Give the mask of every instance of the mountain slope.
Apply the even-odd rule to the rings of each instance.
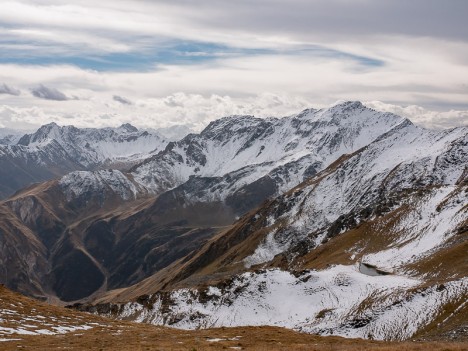
[[[16,144],[24,133],[18,130],[11,129],[7,128],[0,128],[0,145],[5,145]]]
[[[125,124],[117,128],[103,128],[99,129],[89,128],[77,128],[73,126],[67,126],[61,127],[54,123],[51,123],[40,128],[34,133],[25,135],[18,141],[18,145],[31,146],[42,145],[54,140],[66,151],[68,155],[87,168],[91,168],[99,166],[107,166],[122,160],[129,161],[142,159],[148,156],[152,152],[159,150],[165,146],[166,142],[163,137],[155,133],[151,134],[145,131],[140,131],[135,127],[129,124]]]
[[[33,238],[22,253],[15,249],[14,236],[4,236],[5,256],[19,262],[22,280],[18,288],[28,293],[70,301],[91,299],[104,304],[82,308],[109,313],[113,316],[185,328],[269,324],[315,333],[379,339],[398,340],[446,333],[458,338],[465,328],[468,266],[466,259],[468,144],[466,127],[437,132],[423,129],[398,116],[376,112],[356,102],[344,102],[323,110],[307,110],[297,116],[263,120],[248,116],[235,116],[214,121],[200,135],[192,134],[137,164],[128,172],[109,170],[72,172],[59,180],[30,187],[0,204],[6,219],[5,232],[16,226],[21,227],[21,236]],[[31,267],[28,255],[33,255],[36,263]],[[43,143],[40,137],[27,143]]]
[[[235,219],[232,214],[218,210],[216,203],[191,208],[182,206],[171,191],[155,198],[144,188],[117,170],[102,170],[93,172],[73,172],[59,179],[26,188],[0,204],[0,233],[2,261],[6,273],[1,278],[3,283],[17,291],[43,299],[60,299],[70,301],[85,298],[92,294],[133,284],[145,278],[202,245],[206,240],[219,230],[217,227],[229,224]]]
[[[282,328],[262,327],[198,330],[199,331],[182,331],[171,328],[164,328],[146,324],[118,321],[47,304],[27,298],[0,286],[0,350],[60,350],[64,349],[83,350],[119,350],[158,349],[179,351],[194,350],[216,350],[235,349],[302,350],[306,349],[321,350],[332,347],[336,351],[371,350],[379,350],[386,351],[400,349],[415,351],[422,349],[460,351],[466,348],[466,343],[434,343],[436,342],[393,344],[360,340],[351,340],[335,337],[322,337],[296,332]]]
[[[134,167],[130,173],[109,170],[72,172],[58,180],[32,187],[3,202],[6,211],[25,227],[45,247],[35,251],[48,268],[47,279],[42,279],[42,296],[55,296],[68,301],[86,297],[91,294],[136,283],[179,259],[207,240],[223,226],[231,224],[235,218],[318,171],[343,152],[359,147],[406,120],[391,114],[383,114],[366,108],[360,103],[347,102],[322,110],[307,110],[296,116],[279,119],[264,120],[246,116],[224,118],[214,122],[198,135],[190,135],[179,142],[169,144],[166,149]],[[87,166],[110,161],[105,156],[102,145],[120,143],[128,147],[138,131],[127,124],[117,131],[112,129],[80,129],[51,124],[40,128],[36,133],[22,137],[19,147],[40,148],[46,145],[54,145]],[[77,282],[87,274],[88,285],[78,287]],[[37,294],[37,287],[30,289],[22,287],[21,292]],[[139,259],[131,260],[132,253],[125,250],[130,247]],[[22,269],[26,282],[30,271]],[[157,195],[152,201],[148,198]]]
[[[249,325],[264,324],[279,325],[316,333],[380,339],[401,339],[445,332],[454,337],[463,337],[468,314],[466,302],[468,295],[467,277],[468,263],[462,252],[467,243],[468,206],[467,199],[468,130],[464,128],[442,131],[423,130],[405,121],[356,152],[342,157],[314,177],[242,218],[229,230],[214,238],[201,249],[150,278],[116,294],[110,293],[103,301],[129,301],[143,294],[151,294],[138,303],[121,304],[117,315],[122,317],[131,315],[139,320],[182,327]],[[458,266],[454,266],[452,259],[457,259]]]

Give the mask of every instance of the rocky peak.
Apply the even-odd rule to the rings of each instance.
[[[229,136],[235,133],[241,133],[245,131],[249,128],[265,121],[264,119],[259,118],[249,115],[234,115],[221,118],[212,122],[202,131],[200,135],[206,138],[222,139],[224,135],[225,136]]]
[[[29,145],[33,143],[39,143],[58,136],[61,131],[61,127],[54,122],[47,124],[42,126],[35,132],[31,134],[27,134],[20,138],[18,142],[19,145],[23,145],[25,146]]]
[[[117,129],[119,130],[126,131],[124,132],[134,133],[138,132],[138,129],[134,126],[129,123],[124,123]]]
[[[313,108],[309,108],[305,109],[295,116],[294,117],[294,118],[299,119],[306,118],[310,116],[311,115],[315,114],[318,110]]]

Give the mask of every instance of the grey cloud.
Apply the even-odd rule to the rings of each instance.
[[[75,50],[83,50],[98,51],[104,47],[112,52],[156,44],[163,38],[172,38],[214,41],[223,41],[217,33],[235,34],[240,33],[249,33],[254,37],[265,35],[276,37],[286,37],[292,41],[304,41],[315,42],[317,38],[327,39],[332,38],[347,42],[360,36],[399,35],[418,37],[431,37],[455,39],[468,42],[468,27],[465,22],[468,11],[468,1],[464,0],[378,0],[258,0],[254,1],[240,0],[231,2],[214,0],[172,0],[168,6],[167,1],[139,0],[136,7],[134,1],[126,0],[120,1],[117,6],[114,1],[102,0],[97,8],[95,1],[81,0],[79,7],[97,14],[84,24],[70,17],[71,21],[61,23],[57,25],[81,34],[75,37]],[[148,22],[139,23],[135,21],[132,30],[127,30],[130,19],[125,28],[119,28],[111,21],[107,22],[100,17],[107,11],[110,17],[125,14],[129,8]],[[151,25],[152,13],[159,13],[170,23],[175,23],[175,30],[169,33]],[[12,20],[7,10],[4,14],[0,13],[0,21],[11,22],[13,26],[21,29],[34,25],[23,19]],[[46,6],[50,4],[61,4],[56,0],[45,0],[39,8],[45,12],[51,8],[60,9],[60,6]],[[83,45],[83,34],[90,37],[94,37],[97,44],[90,47]],[[49,20],[48,16],[38,17],[35,24],[47,28]],[[61,49],[66,49],[74,41],[73,37]],[[36,1],[26,0],[26,4],[37,6]],[[25,35],[26,39],[30,39],[37,44],[37,38]],[[57,48],[62,44],[57,44],[50,47]],[[9,33],[8,43],[13,34]],[[96,28],[105,29],[96,32]]]
[[[131,105],[132,103],[131,101],[123,97],[116,95],[114,95],[113,98],[113,100],[126,105]]]
[[[291,0],[287,1],[279,0],[265,0],[251,1],[243,0],[232,2],[221,2],[214,0],[203,0],[195,2],[188,0],[177,0],[170,2],[175,6],[196,6],[205,24],[210,24],[214,27],[227,28],[274,33],[286,33],[301,37],[306,37],[310,34],[314,35],[339,36],[365,35],[388,34],[450,38],[464,41],[468,41],[468,26],[466,26],[466,15],[468,11],[468,2],[464,0],[441,1],[437,0],[383,0],[379,1],[371,0]]]
[[[50,88],[45,86],[41,84],[40,86],[31,90],[32,93],[35,97],[47,100],[62,101],[70,100],[65,94],[54,88]]]
[[[21,94],[20,90],[16,89],[12,87],[10,87],[4,83],[0,85],[0,94],[6,94],[11,95],[18,96]]]

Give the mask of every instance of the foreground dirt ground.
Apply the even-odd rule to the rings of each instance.
[[[33,300],[12,292],[0,286],[0,350],[138,350],[198,351],[209,350],[299,350],[332,351],[365,351],[369,350],[388,351],[424,351],[428,350],[443,351],[455,351],[468,350],[468,343],[409,342],[401,343],[390,343],[317,336],[299,333],[284,328],[268,327],[255,327],[225,328],[191,331],[186,331],[129,322],[113,320],[50,305]]]
[[[91,330],[61,335],[35,336],[15,336],[22,340],[0,342],[0,350],[175,350],[193,351],[212,350],[295,350],[337,351],[371,350],[388,351],[395,350],[404,351],[409,350],[413,351],[438,350],[442,351],[457,350],[468,350],[468,344],[456,343],[387,343],[353,340],[331,337],[320,337],[297,333],[282,328],[264,327],[234,328],[214,329],[188,332],[142,325],[125,324],[120,326],[98,327]]]

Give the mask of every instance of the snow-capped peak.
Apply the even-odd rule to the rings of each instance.
[[[129,123],[124,123],[126,124],[123,124],[115,130],[118,131],[126,132],[130,133],[134,133],[138,132],[138,129],[134,126]]]
[[[237,115],[225,117],[212,122],[199,134],[193,134],[178,142],[171,143],[169,148],[156,157],[134,168],[135,179],[157,192],[185,183],[192,175],[208,177],[220,177],[244,169],[243,176],[232,190],[268,175],[277,183],[279,193],[299,183],[312,174],[322,169],[342,155],[356,151],[403,122],[404,118],[388,113],[381,113],[365,107],[359,102],[344,102],[327,109],[317,110],[308,108],[297,115],[281,118],[270,118],[264,119],[246,115]]]
[[[55,142],[68,153],[71,158],[86,167],[95,167],[104,164],[110,164],[115,161],[122,162],[124,158],[131,158],[127,161],[133,162],[150,156],[151,152],[157,152],[165,147],[167,142],[163,137],[156,133],[150,133],[146,131],[140,131],[135,127],[128,123],[124,124],[117,128],[77,128],[73,126],[60,126],[55,123],[51,123],[40,127],[35,133],[23,135],[17,144],[34,148],[53,141]]]

